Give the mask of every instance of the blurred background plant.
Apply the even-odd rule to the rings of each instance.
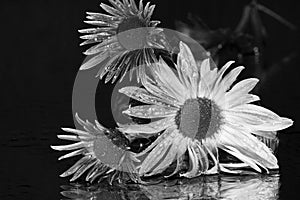
[[[268,36],[267,27],[263,21],[261,15],[264,14],[272,18],[284,26],[283,28],[287,28],[291,31],[296,31],[297,27],[293,24],[270,9],[261,4],[257,0],[253,0],[245,6],[239,21],[235,28],[228,27],[224,28],[210,29],[208,25],[198,16],[189,13],[187,17],[187,23],[180,21],[175,21],[176,29],[179,31],[191,37],[197,41],[207,49],[218,66],[222,66],[230,59],[237,61],[237,64],[246,66],[246,76],[250,75],[259,78],[261,83],[255,89],[258,93],[261,86],[262,87],[267,78],[280,71],[282,67],[288,65],[292,59],[296,57],[296,52],[291,52],[278,58],[272,59],[272,61],[267,60],[265,53]],[[279,40],[287,36],[283,36],[277,35]]]

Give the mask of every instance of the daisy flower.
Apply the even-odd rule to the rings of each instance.
[[[220,70],[216,68],[212,69],[209,59],[204,60],[198,66],[188,46],[180,41],[180,50],[177,61],[176,74],[162,59],[151,67],[153,78],[148,76],[142,82],[145,89],[136,87],[127,87],[120,89],[121,93],[147,104],[146,105],[131,107],[123,112],[127,115],[140,118],[152,119],[152,123],[139,125],[135,124],[121,125],[120,130],[132,137],[147,137],[158,135],[157,139],[136,157],[146,157],[138,167],[138,171],[141,176],[151,176],[165,171],[173,161],[177,161],[176,168],[168,175],[170,176],[178,173],[182,176],[190,178],[203,174],[212,174],[220,172],[241,173],[241,168],[249,167],[258,172],[266,172],[270,169],[278,169],[277,159],[271,150],[255,136],[274,138],[276,131],[284,129],[292,125],[294,121],[279,116],[273,112],[263,107],[251,103],[259,100],[258,96],[248,93],[257,85],[258,79],[252,78],[243,80],[233,85],[237,77],[244,68],[240,66],[233,69],[227,73],[225,73],[233,62],[227,62]],[[223,164],[219,162],[219,148],[238,159],[240,163],[229,163]],[[182,162],[185,152],[188,156],[188,169],[182,172]]]
[[[103,3],[100,5],[108,14],[88,12],[87,20],[85,23],[98,26],[97,28],[91,28],[79,30],[80,33],[87,34],[79,37],[86,40],[80,45],[99,43],[84,52],[84,54],[94,56],[83,64],[80,69],[83,70],[89,69],[103,63],[103,67],[101,67],[97,75],[102,79],[106,74],[105,83],[111,80],[115,82],[118,77],[121,76],[121,81],[127,71],[135,67],[138,79],[143,76],[145,64],[149,64],[156,61],[155,53],[155,49],[165,49],[165,39],[161,29],[155,28],[161,21],[152,21],[151,19],[155,6],[156,5],[150,5],[149,1],[144,7],[142,0],[141,0],[137,6],[134,0],[123,0],[123,3],[119,0],[108,0],[113,6],[109,6]],[[131,70],[130,79],[132,76],[133,69]]]
[[[58,135],[59,139],[70,141],[75,141],[75,143],[65,145],[51,146],[52,149],[60,151],[72,151],[58,158],[60,160],[81,155],[83,157],[67,170],[59,176],[63,177],[72,176],[71,181],[76,180],[84,174],[86,174],[85,181],[93,182],[97,179],[99,183],[104,179],[108,180],[110,184],[117,179],[119,181],[129,179],[135,181],[139,181],[139,178],[135,172],[136,168],[134,164],[137,160],[134,153],[130,151],[129,141],[121,134],[114,130],[110,130],[104,127],[96,120],[94,125],[87,120],[83,121],[76,113],[75,117],[78,123],[82,126],[84,130],[73,129],[71,128],[63,128],[64,131],[72,134]]]

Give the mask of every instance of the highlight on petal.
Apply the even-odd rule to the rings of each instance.
[[[174,73],[170,68],[163,60],[161,57],[158,63],[151,68],[154,76],[158,86],[162,89],[168,93],[168,95],[176,99],[180,102],[183,102],[188,93],[187,94],[187,90],[189,90],[189,88],[184,87],[184,85],[180,83],[177,76]]]
[[[178,109],[170,107],[161,106],[157,105],[146,105],[142,106],[138,106],[132,107],[122,112],[130,116],[142,118],[157,118],[164,117],[175,116]]]
[[[118,131],[119,130],[122,132],[132,135],[137,135],[140,137],[146,136],[148,137],[152,135],[160,132],[164,130],[169,127],[171,123],[174,123],[174,118],[172,117],[168,117],[170,118],[166,118],[159,120],[146,124],[137,124],[119,125]]]
[[[179,45],[180,51],[177,60],[177,66],[181,75],[182,75],[182,81],[185,83],[186,87],[191,95],[191,97],[196,98],[198,90],[197,91],[199,80],[199,72],[200,72],[193,55],[190,49],[187,45],[182,42],[181,41]]]
[[[278,115],[271,111],[263,107],[251,104],[243,104],[245,105],[238,106],[226,111],[228,118],[231,122],[235,121],[241,125],[247,127],[249,127],[254,130],[269,131],[276,131],[281,130],[287,128],[293,124],[293,121],[287,118],[279,117]]]
[[[259,165],[261,167],[265,169],[274,169],[278,168],[277,160],[269,148],[255,137],[245,130],[235,125],[228,125],[223,127],[224,130],[222,132],[218,137],[218,139],[222,149],[226,151],[230,151],[231,154],[250,166],[254,169],[258,171],[255,165]]]

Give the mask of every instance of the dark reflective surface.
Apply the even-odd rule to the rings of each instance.
[[[60,193],[65,197],[69,199],[84,199],[88,200],[92,199],[95,200],[106,199],[139,200],[162,199],[160,200],[169,199],[187,200],[192,199],[242,199],[265,200],[275,200],[279,198],[279,175],[272,175],[270,176],[219,176],[201,177],[191,180],[179,180],[166,182],[154,185],[130,185],[114,187],[108,187],[107,185],[87,186],[77,184],[65,185],[61,187],[63,191]]]

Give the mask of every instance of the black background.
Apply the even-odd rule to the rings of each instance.
[[[0,136],[0,199],[59,199],[59,185],[66,183],[66,179],[58,178],[59,173],[72,163],[67,161],[58,162],[57,158],[60,154],[51,150],[48,145],[57,143],[56,134],[60,132],[60,127],[73,127],[72,106],[72,89],[76,74],[84,58],[82,52],[86,47],[79,47],[80,42],[78,29],[89,27],[83,23],[86,11],[93,11],[102,12],[99,6],[100,0],[91,0],[87,1],[79,0],[74,1],[68,0],[33,0],[29,1],[13,0],[2,0],[0,4],[1,35],[0,84],[1,95],[0,100],[1,129]],[[281,199],[290,199],[297,191],[299,180],[299,158],[300,98],[299,87],[300,83],[299,40],[299,31],[291,31],[273,19],[261,14],[268,32],[267,47],[267,58],[270,62],[293,51],[297,53],[297,57],[287,66],[268,80],[262,89],[261,94],[262,104],[282,116],[294,119],[294,126],[282,132],[280,136],[281,141],[278,155],[281,168],[281,184],[280,195]],[[152,18],[162,20],[161,27],[174,28],[174,20],[185,20],[188,12],[200,16],[212,29],[223,27],[233,27],[237,24],[242,13],[242,7],[250,2],[245,0],[207,1],[178,1],[164,1],[152,0],[151,2],[157,6]],[[299,19],[300,19],[299,7],[296,0],[276,1],[269,0],[262,3],[295,24],[300,27]]]

